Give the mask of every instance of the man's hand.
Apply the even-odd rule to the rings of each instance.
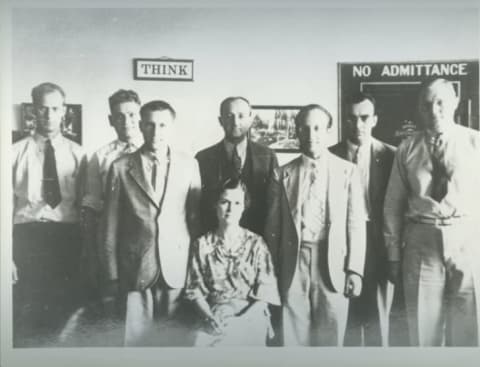
[[[15,264],[12,260],[12,283],[15,284],[17,283],[19,279],[18,276],[18,272]]]
[[[352,272],[348,272],[346,276],[345,286],[344,293],[345,297],[349,298],[353,297],[357,297],[361,294],[362,286],[362,278],[361,276],[357,274]]]
[[[401,266],[400,261],[388,261],[387,277],[389,281],[393,284],[396,284],[399,280],[400,276],[400,272]]]

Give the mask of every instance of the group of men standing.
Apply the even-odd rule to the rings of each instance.
[[[328,132],[333,123],[331,113],[316,103],[301,108],[294,121],[302,155],[279,168],[274,152],[250,140],[247,134],[253,120],[250,102],[242,97],[229,97],[221,103],[219,121],[225,134],[221,142],[199,152],[194,159],[176,151],[170,144],[176,112],[168,102],[157,100],[141,105],[138,95],[130,90],[119,90],[110,97],[110,122],[118,138],[93,154],[88,163],[80,146],[63,137],[60,132],[65,112],[65,92],[56,84],[44,83],[31,90],[37,126],[34,134],[14,144],[13,169],[14,346],[54,345],[73,312],[89,300],[98,300],[107,314],[122,318],[123,345],[144,345],[149,336],[163,334],[178,346],[170,320],[190,317],[182,298],[191,241],[215,226],[214,195],[228,176],[241,180],[246,186],[251,204],[242,216],[241,225],[264,237],[272,254],[282,302],[280,309],[271,308],[277,336],[273,344],[309,346],[388,345],[389,314],[394,285],[402,278],[403,287],[397,287],[405,299],[410,345],[479,345],[480,300],[475,299],[480,279],[478,212],[472,199],[480,182],[480,133],[454,124],[454,114],[459,101],[451,82],[439,78],[424,84],[419,97],[423,128],[400,144],[398,150],[371,137],[377,121],[375,98],[359,92],[345,102],[347,138],[328,150]],[[152,335],[152,324],[159,330]]]

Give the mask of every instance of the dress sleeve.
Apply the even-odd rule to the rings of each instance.
[[[205,265],[202,266],[201,255],[201,250],[202,238],[199,238],[194,242],[193,247],[193,253],[189,264],[185,288],[184,292],[185,298],[192,301],[198,298],[204,298],[208,295],[208,290],[205,283]]]
[[[264,240],[259,236],[256,244],[255,259],[256,277],[254,286],[249,295],[251,298],[269,303],[273,305],[280,305],[280,300],[277,282],[274,269],[271,255]]]

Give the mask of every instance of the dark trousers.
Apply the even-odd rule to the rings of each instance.
[[[29,223],[13,225],[13,258],[17,268],[19,280],[13,287],[13,335],[14,347],[38,347],[55,345],[60,332],[73,312],[82,305],[82,287],[80,283],[80,275],[79,262],[81,249],[80,230],[78,224],[56,223]]]
[[[347,328],[345,336],[344,345],[349,346],[379,346],[387,344],[388,336],[388,310],[389,310],[393,293],[393,286],[389,284],[386,278],[386,261],[385,253],[379,248],[379,244],[376,240],[376,231],[372,222],[367,222],[367,244],[365,268],[361,295],[350,300]]]

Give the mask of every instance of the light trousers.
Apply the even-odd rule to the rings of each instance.
[[[456,224],[449,226],[436,226],[425,224],[409,223],[405,230],[405,247],[403,261],[403,276],[405,299],[409,329],[410,344],[414,346],[469,346],[478,345],[478,314],[476,294],[478,290],[475,284],[480,263],[478,256],[473,250],[479,239],[474,234],[474,230],[470,224]],[[450,266],[449,259],[453,260],[455,266]]]
[[[294,277],[283,307],[283,337],[285,346],[342,346],[345,332],[348,310],[348,299],[341,293],[337,293],[331,290],[326,281],[327,273],[326,243],[324,241],[319,244],[301,244],[299,252],[299,257]]]

